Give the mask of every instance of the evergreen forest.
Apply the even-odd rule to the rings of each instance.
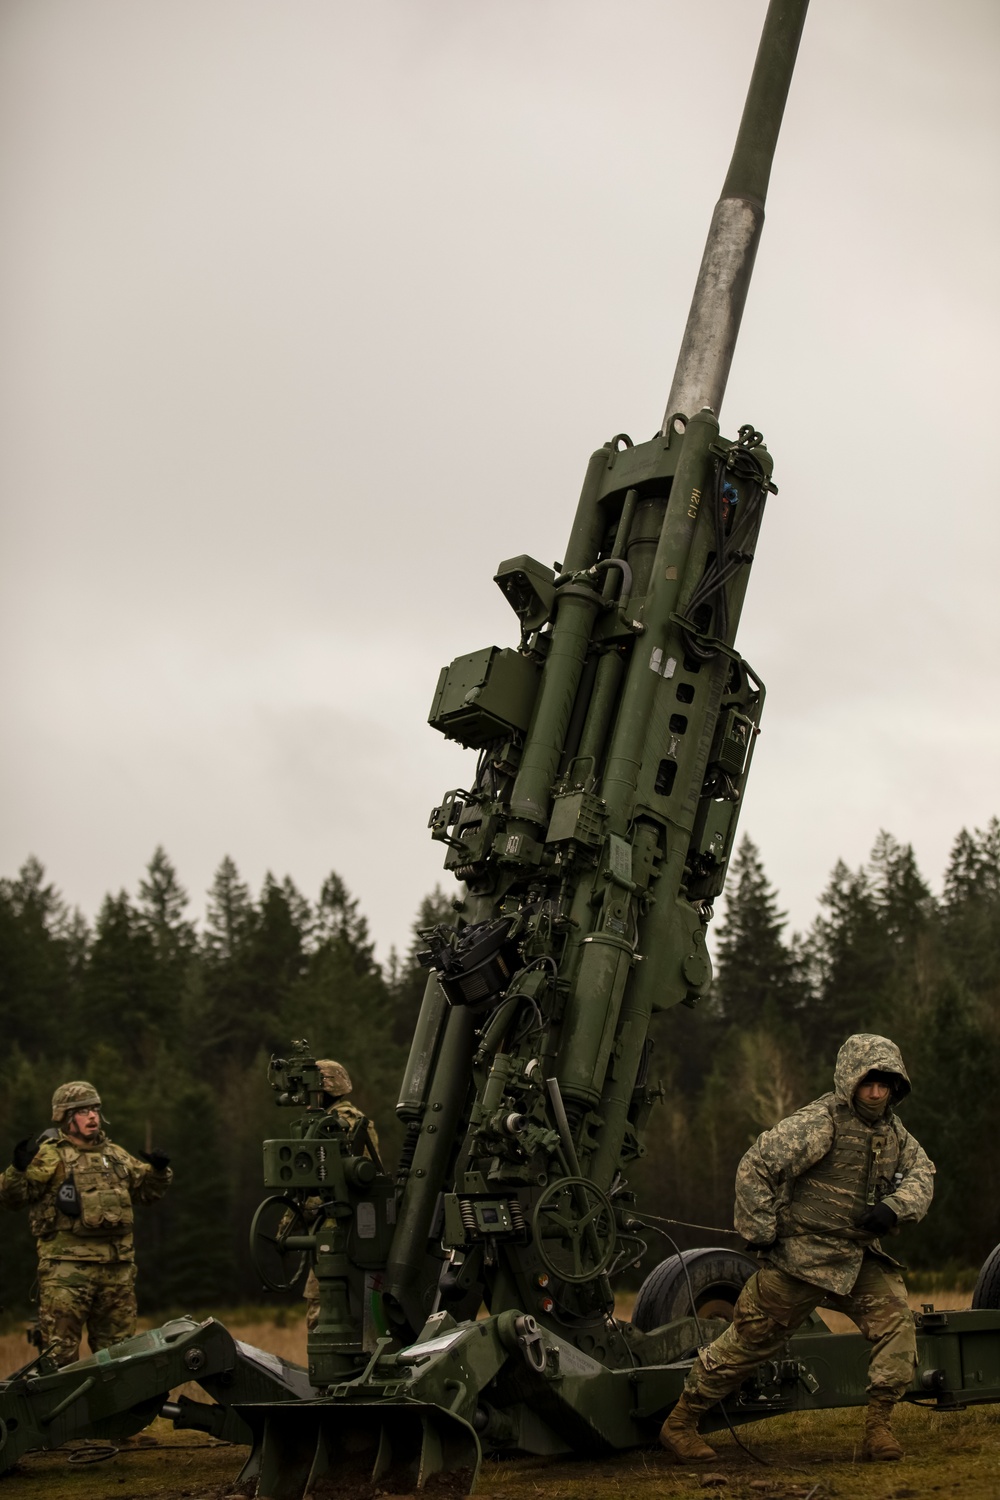
[[[299,1036],[346,1063],[355,1080],[354,1100],[375,1119],[386,1164],[392,1167],[402,1139],[393,1108],[426,975],[416,961],[418,930],[448,919],[451,899],[438,890],[420,905],[410,952],[379,965],[366,918],[339,875],[330,874],[313,902],[288,879],[267,878],[255,897],[229,857],[220,863],[199,924],[167,852],[156,850],[134,894],[108,895],[92,925],[68,906],[35,857],[0,885],[0,1154],[48,1125],[51,1091],[68,1078],[87,1078],[99,1087],[112,1138],[133,1151],[159,1147],[172,1156],[176,1183],[161,1204],[136,1211],[140,1310],[193,1309],[251,1301],[261,1294],[246,1249],[249,1221],[260,1198],[261,1140],[286,1128],[266,1080],[267,1058]],[[663,1086],[635,1178],[641,1212],[722,1229],[731,1225],[733,1177],[738,1158],[758,1133],[832,1085],[832,1067],[841,1040],[854,1031],[879,1031],[899,1042],[915,1088],[899,1114],[938,1164],[937,1193],[929,1218],[897,1244],[910,1267],[944,1272],[977,1266],[1000,1239],[1000,820],[996,817],[983,829],[958,833],[936,897],[907,846],[882,832],[859,870],[836,864],[809,932],[791,935],[757,848],[745,837],[731,862],[725,907],[715,926],[716,976],[711,997],[692,1011],[682,1006],[658,1016],[649,1082]],[[35,1256],[24,1213],[0,1215],[0,1298],[11,1315],[30,1311]],[[732,1237],[667,1225],[678,1244],[734,1244]],[[647,1267],[669,1254],[669,1245],[652,1239]]]

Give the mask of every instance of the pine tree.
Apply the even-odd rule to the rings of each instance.
[[[144,1306],[194,1308],[222,1304],[232,1296],[237,1266],[237,1247],[230,1232],[232,1197],[228,1159],[228,1143],[222,1135],[219,1105],[215,1090],[210,1085],[186,1081],[179,1069],[162,1132],[168,1142],[176,1179],[163,1200],[136,1215],[139,1239],[140,1295]]]
[[[358,900],[350,896],[346,886],[338,874],[331,872],[324,881],[315,907],[311,932],[311,943],[314,950],[332,946],[339,947],[344,955],[348,955],[359,973],[370,971],[374,961],[374,944],[370,937],[366,918],[358,912]]]
[[[912,846],[900,844],[884,830],[878,834],[870,860],[870,878],[877,914],[884,937],[898,955],[906,952],[926,929],[935,912],[935,904],[928,886],[918,868]]]
[[[132,905],[125,890],[106,897],[100,910],[83,983],[84,1000],[92,1035],[116,1037],[125,1055],[138,1064],[149,1058],[165,1018],[162,1002],[162,978],[153,934]]]
[[[994,1084],[1000,1070],[1000,1024],[995,1006],[984,1004],[954,973],[945,971],[936,981],[922,1015],[920,1027],[903,1040],[903,1056],[913,1083],[913,1092],[900,1107],[901,1117],[931,1156],[937,1167],[934,1204],[925,1222],[907,1233],[907,1258],[924,1265],[979,1265],[998,1240],[996,1204],[1000,1195],[1000,1101]]]
[[[0,880],[0,1021],[8,1046],[19,1042],[27,1048],[61,1053],[80,1033],[80,975],[86,959],[89,932],[78,912],[70,912],[53,884],[46,882],[44,868],[33,855],[27,859],[14,880]]]
[[[724,1020],[750,1028],[759,1023],[767,1010],[772,1014],[777,1025],[796,1017],[802,998],[793,956],[782,937],[788,918],[779,910],[777,894],[767,879],[757,846],[746,835],[739,846],[729,877],[725,918],[718,931],[714,997]]]
[[[234,1049],[245,1057],[248,1051],[245,1033],[253,1018],[253,1006],[259,1002],[253,975],[254,944],[259,924],[259,915],[232,859],[226,856],[220,864],[208,894],[206,921],[201,947],[201,980],[203,1003],[200,1032],[202,1050],[210,1064],[230,1055]]]
[[[937,906],[917,866],[912,846],[900,844],[883,830],[876,841],[869,866],[877,916],[890,969],[882,994],[882,1010],[887,1028],[905,1041],[919,1029],[933,990],[940,980],[940,966],[935,955],[938,945]]]
[[[6,1154],[18,1140],[35,1136],[50,1123],[50,1100],[55,1088],[64,1080],[58,1054],[48,1056],[25,1045],[24,1050],[16,1044],[5,1049],[0,1065],[0,1139]],[[0,1283],[5,1307],[27,1309],[37,1274],[37,1250],[29,1229],[27,1213],[3,1213],[3,1234],[0,1240]],[[11,1158],[5,1154],[4,1164]]]
[[[971,901],[986,900],[992,901],[1000,898],[1000,818],[994,816],[983,830],[976,830],[972,833],[963,828],[957,836],[951,852],[944,880],[944,900],[947,907],[956,907]]]
[[[883,993],[892,969],[892,957],[883,940],[874,893],[868,875],[863,869],[853,872],[839,859],[820,901],[822,911],[807,936],[803,953],[811,998],[805,1025],[810,1052],[817,1060],[817,1076],[828,1077],[830,1063],[844,1038],[855,1032],[879,1032],[884,1019]]]
[[[978,994],[992,996],[995,1004],[1000,1002],[1000,869],[1000,819],[993,817],[984,830],[961,831],[954,844],[945,874],[942,919],[947,951],[956,970]]]
[[[247,947],[245,1002],[238,1033],[234,1037],[235,1053],[241,1061],[249,1061],[262,1044],[270,1051],[287,1044],[292,1034],[288,1029],[287,1015],[297,988],[307,970],[307,940],[312,920],[310,907],[288,878],[280,885],[269,872],[265,877]]]
[[[189,898],[180,884],[174,867],[162,846],[158,845],[147,867],[146,878],[140,881],[138,911],[141,920],[151,935],[162,963],[173,963],[178,956],[187,957],[194,944],[194,926],[184,915]]]
[[[255,924],[255,914],[248,886],[242,881],[234,861],[227,855],[221,861],[208,893],[203,951],[212,962],[220,964],[231,963],[243,957]]]

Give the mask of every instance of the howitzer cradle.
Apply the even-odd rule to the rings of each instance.
[[[396,1108],[407,1132],[395,1178],[383,1171],[365,1121],[351,1128],[326,1112],[322,1076],[306,1042],[271,1063],[278,1103],[298,1111],[282,1135],[264,1144],[266,1199],[254,1221],[254,1262],[271,1286],[292,1286],[310,1264],[319,1286],[319,1318],[308,1339],[308,1371],[241,1349],[218,1324],[183,1320],[62,1370],[29,1369],[0,1387],[0,1470],[30,1447],[139,1429],[161,1410],[179,1424],[253,1437],[241,1483],[262,1500],[296,1500],[324,1490],[323,1478],[399,1491],[433,1487],[441,1470],[472,1491],[483,1451],[594,1455],[652,1442],[700,1344],[720,1329],[717,1285],[678,1303],[641,1295],[633,1324],[614,1318],[613,1278],[645,1253],[644,1224],[627,1179],[658,1091],[649,1080],[651,1017],[705,994],[712,974],[704,935],[725,876],[764,702],[764,685],[734,645],[771,477],[771,457],[753,426],[725,439],[717,421],[759,236],[770,167],[807,1],[772,0],[732,163],[710,232],[662,429],[643,444],[618,435],[591,456],[563,563],[551,569],[524,554],[501,563],[495,578],[520,621],[519,646],[463,655],[440,673],[429,722],[479,755],[470,787],[448,792],[431,815],[431,835],[446,846],[445,866],[465,885],[453,926],[426,933],[428,982]],[[869,1345],[858,1335],[832,1335],[816,1317],[706,1422],[709,1428],[796,1409],[864,1402]],[[925,1313],[918,1321],[919,1364],[908,1398],[947,1409],[1000,1398],[1000,1322],[993,1312]],[[167,1403],[169,1388],[194,1375],[217,1404],[196,1412]],[[723,1251],[731,1300],[754,1263]]]

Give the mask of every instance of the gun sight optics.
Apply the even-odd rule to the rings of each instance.
[[[292,1054],[288,1059],[272,1055],[268,1069],[268,1081],[276,1095],[276,1103],[281,1106],[323,1110],[325,1086],[322,1074],[307,1042],[299,1041],[293,1043]]]

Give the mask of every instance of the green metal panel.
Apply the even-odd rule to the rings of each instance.
[[[429,716],[429,723],[448,737],[470,748],[477,748],[512,731],[524,732],[528,728],[537,692],[540,672],[537,664],[512,649],[490,647],[458,658],[441,672]]]

